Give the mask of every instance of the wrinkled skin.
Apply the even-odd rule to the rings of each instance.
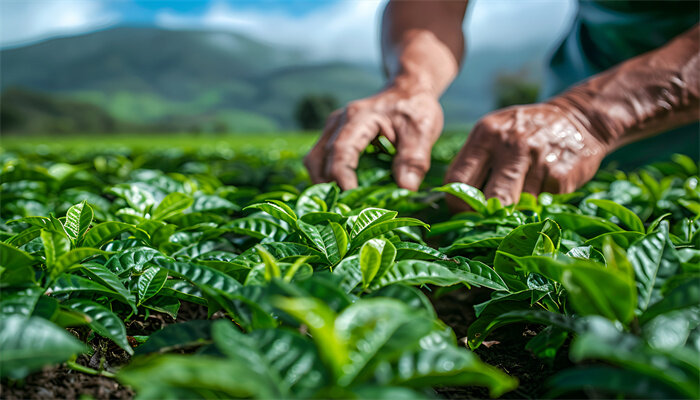
[[[393,171],[399,186],[416,191],[430,166],[430,150],[439,136],[443,126],[443,116],[441,107],[433,95],[425,93],[410,94],[397,88],[391,88],[372,97],[353,102],[343,109],[335,112],[329,117],[321,137],[303,161],[315,183],[321,182],[336,181],[342,189],[350,189],[358,186],[355,171],[361,152],[380,134],[387,138],[398,150],[393,163]]]
[[[592,178],[606,155],[625,144],[700,120],[700,26],[696,25],[661,48],[630,59],[609,70],[594,76],[544,103],[511,107],[491,113],[477,123],[446,175],[446,182],[462,182],[484,190],[486,196],[499,198],[505,205],[517,202],[522,191],[537,194],[541,192],[564,193],[573,191]],[[385,11],[382,26],[383,61],[389,80],[387,88],[375,96],[354,102],[331,115],[320,139],[304,161],[314,183],[335,180],[345,190],[357,187],[356,169],[361,151],[379,135],[383,135],[397,147],[393,168],[394,176],[400,187],[417,190],[430,165],[430,152],[443,126],[443,115],[438,99],[456,76],[463,56],[464,42],[462,24],[467,2],[415,1],[390,1]],[[467,210],[467,205],[447,196],[453,212]]]
[[[536,195],[543,191],[554,193],[564,193],[572,191],[593,177],[607,151],[606,146],[587,130],[558,107],[550,104],[537,104],[525,106],[517,106],[497,111],[486,116],[474,127],[465,144],[451,165],[446,176],[446,182],[462,182],[477,187],[483,187],[486,198],[496,197],[506,204],[517,202],[522,191]],[[466,204],[452,197],[449,201],[452,209],[462,211],[467,209]]]

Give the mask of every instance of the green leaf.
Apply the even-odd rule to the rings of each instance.
[[[207,301],[205,300],[201,291],[194,285],[184,280],[168,279],[164,285],[160,292],[161,295],[170,296],[193,303],[203,305],[207,305]]]
[[[120,347],[132,356],[134,353],[128,342],[126,334],[126,329],[120,317],[107,308],[102,305],[92,301],[84,299],[73,299],[63,303],[66,307],[84,314],[90,318],[89,326],[98,334],[115,342]]]
[[[141,398],[148,399],[209,398],[274,398],[274,389],[269,386],[268,382],[250,370],[250,366],[242,363],[233,363],[229,360],[210,356],[172,355],[168,354],[155,357],[145,357],[136,359],[118,373],[118,377],[121,382],[133,388]]]
[[[332,265],[336,265],[345,255],[347,253],[349,241],[348,235],[344,228],[338,223],[332,221],[320,228],[320,235],[325,249],[325,253],[329,263]]]
[[[314,225],[322,224],[326,222],[340,222],[345,219],[342,215],[334,212],[309,212],[300,218],[303,222]]]
[[[289,206],[282,202],[275,200],[270,200],[265,203],[258,203],[250,205],[244,208],[244,210],[251,209],[258,209],[267,213],[274,217],[286,222],[291,226],[295,226],[297,219],[297,215]]]
[[[138,305],[139,305],[156,295],[162,288],[167,280],[168,274],[166,270],[156,267],[150,267],[144,271],[138,280],[137,287],[139,299]]]
[[[561,232],[557,224],[553,220],[546,219],[541,222],[528,224],[520,226],[512,230],[501,242],[498,248],[494,261],[494,269],[513,290],[523,290],[527,288],[523,273],[518,273],[516,264],[510,257],[504,257],[503,254],[507,254],[515,256],[529,256],[536,253],[538,243],[540,243],[543,233],[551,241],[554,248],[558,248],[560,242]]]
[[[281,378],[284,386],[289,387],[300,397],[311,396],[323,383],[328,381],[328,371],[323,365],[313,344],[306,338],[295,332],[284,329],[263,329],[252,332],[250,336],[257,350]],[[217,340],[218,347],[225,346],[230,354],[232,347],[222,340]],[[222,321],[216,324],[223,324]]]
[[[547,360],[549,365],[551,366],[557,354],[557,352],[561,347],[569,336],[569,332],[559,327],[552,325],[546,327],[527,343],[525,349],[531,352],[539,358]]]
[[[104,294],[119,300],[126,304],[130,304],[129,299],[125,299],[123,295],[101,284],[80,276],[69,274],[62,274],[53,283],[48,290],[48,294],[59,294],[66,293],[71,294],[77,292],[92,292]]]
[[[366,228],[379,222],[394,219],[398,213],[394,211],[377,208],[368,208],[361,211],[358,215],[350,231],[350,239],[354,238]]]
[[[671,352],[650,348],[638,337],[618,331],[610,321],[598,319],[589,321],[588,333],[581,334],[571,343],[570,358],[575,362],[580,362],[586,360],[602,360],[614,365],[620,366],[659,380],[681,392],[683,397],[696,398],[700,395],[700,386],[697,378],[700,373],[697,363],[698,353],[689,348],[685,348],[678,352]]]
[[[226,292],[233,293],[242,286],[237,280],[212,268],[193,263],[174,261],[161,256],[153,259],[152,262],[156,265],[172,272],[172,273],[185,279],[200,287],[209,287]]]
[[[658,230],[645,236],[633,244],[627,251],[627,257],[634,268],[638,294],[638,308],[642,311],[662,299],[661,288],[666,281],[677,274],[680,264],[677,252],[669,239],[668,222],[662,222]]]
[[[0,299],[0,318],[11,315],[17,315],[28,316],[32,314],[39,299],[42,295],[43,291],[40,287],[32,285],[28,286],[11,288],[2,290],[2,296]]]
[[[659,315],[667,313],[676,310],[680,310],[700,304],[700,277],[694,276],[682,280],[684,281],[671,290],[659,301],[650,306],[640,317],[640,322],[644,323]]]
[[[375,290],[388,285],[400,283],[410,285],[415,285],[432,284],[440,286],[450,286],[459,283],[465,282],[464,278],[445,266],[435,263],[418,260],[404,260],[396,263],[384,276],[373,283],[371,289]]]
[[[644,226],[640,218],[633,212],[627,208],[610,200],[600,199],[590,199],[586,202],[593,204],[597,207],[615,216],[628,228],[633,231],[644,233]]]
[[[275,306],[291,315],[296,319],[306,325],[313,336],[319,352],[327,367],[332,371],[333,375],[337,377],[341,376],[343,372],[342,367],[347,363],[349,356],[346,342],[343,338],[339,336],[335,329],[335,322],[336,316],[334,312],[320,300],[312,298],[291,298],[288,297],[284,298],[278,298],[274,303]]]
[[[259,255],[265,266],[265,279],[268,281],[274,278],[281,278],[281,273],[280,268],[275,259],[263,246],[257,245],[256,249]]]
[[[342,278],[339,286],[344,292],[349,293],[360,283],[362,282],[362,274],[359,263],[359,255],[355,255],[344,259],[333,269],[333,274]]]
[[[516,388],[518,384],[516,379],[510,377],[496,368],[481,362],[473,353],[453,347],[447,347],[440,349],[430,349],[415,351],[408,351],[403,354],[394,362],[379,364],[379,384],[384,385],[407,385],[416,387],[440,385],[449,386],[488,386],[491,397],[495,398]]]
[[[428,246],[411,242],[400,242],[395,244],[397,252],[396,259],[399,260],[411,259],[426,260],[442,260],[448,258],[445,254]]]
[[[46,264],[50,270],[55,266],[58,259],[60,257],[69,251],[71,246],[69,238],[62,233],[43,229],[40,235],[44,246],[44,250],[46,258]]]
[[[630,231],[618,231],[616,232],[610,232],[599,235],[591,239],[587,240],[584,244],[586,245],[595,247],[597,249],[602,249],[604,243],[607,237],[611,239],[619,246],[625,249],[629,249],[630,245],[640,238],[645,235],[642,233]]]
[[[159,220],[164,220],[181,213],[192,205],[194,201],[191,197],[185,194],[177,192],[174,192],[167,195],[151,213],[151,219],[161,221]]]
[[[469,346],[473,349],[479,346],[491,332],[502,326],[515,323],[526,322],[548,326],[553,326],[568,332],[576,332],[582,330],[583,325],[574,318],[557,313],[541,310],[515,310],[513,311],[508,311],[494,317],[487,314],[482,314],[485,318],[487,324],[477,324],[469,329]]]
[[[323,258],[323,254],[314,249],[299,243],[287,242],[278,242],[274,243],[269,243],[259,244],[274,257],[278,260],[281,260],[288,257],[305,256],[310,256],[309,262],[319,261]],[[251,248],[237,257],[236,260],[248,260],[254,263],[261,263],[262,260],[255,248]]]
[[[618,320],[624,323],[629,322],[634,316],[637,300],[636,288],[632,274],[625,270],[603,266],[591,261],[575,259],[559,261],[549,257],[537,256],[516,257],[510,254],[498,252],[502,255],[511,259],[524,272],[537,273],[557,282],[561,282],[568,292],[568,299],[579,313],[584,315],[595,314],[604,316],[612,320]]]
[[[0,329],[0,376],[15,379],[20,379],[44,366],[65,361],[75,354],[87,351],[86,347],[75,338],[63,329],[44,319],[37,317],[28,318],[16,315],[3,319]]]
[[[248,217],[234,220],[222,226],[222,228],[241,235],[246,235],[258,239],[272,238],[277,241],[282,240],[287,236],[288,232],[280,225],[269,220],[261,218]]]
[[[69,208],[66,215],[66,219],[64,226],[70,237],[75,243],[79,243],[85,234],[93,220],[93,209],[87,204],[86,200]]]
[[[325,244],[324,240],[318,227],[304,222],[300,220],[296,221],[296,226],[306,239],[318,250],[325,255],[327,255]]]
[[[570,230],[586,238],[591,238],[609,232],[621,231],[622,229],[613,223],[599,217],[590,216],[572,213],[563,212],[554,214],[550,215],[550,217],[555,220],[560,227],[565,230]]]
[[[50,270],[50,277],[54,278],[66,271],[73,266],[80,263],[84,260],[99,255],[109,255],[110,253],[93,248],[80,247],[69,251],[58,258]]]
[[[141,272],[145,264],[146,264],[156,257],[162,256],[158,251],[149,247],[144,247],[140,246],[127,249],[111,257],[104,266],[110,270],[110,271],[124,278],[130,276],[132,271],[139,273]]]
[[[548,381],[548,385],[551,389],[544,397],[549,398],[566,398],[565,393],[579,393],[593,389],[598,393],[602,392],[633,398],[668,399],[685,397],[674,386],[663,382],[650,376],[633,371],[606,366],[587,366],[579,368],[565,370],[558,373]]]
[[[334,206],[339,194],[339,188],[335,182],[329,183],[322,183],[311,186],[302,192],[297,200],[296,207],[296,214],[300,217],[310,212],[316,212],[320,211],[324,212],[330,210]]]
[[[455,182],[456,183],[451,183],[438,188],[432,189],[435,191],[444,192],[454,196],[460,199],[470,206],[475,211],[483,216],[488,215],[487,204],[484,194],[478,189],[467,184]]]
[[[212,334],[212,321],[194,320],[186,322],[168,325],[162,329],[150,335],[146,342],[135,349],[135,355],[141,355],[158,352],[160,353],[169,352],[175,350],[197,347],[211,342]]]
[[[277,390],[275,397],[285,397],[289,395],[290,383],[284,380],[275,366],[277,360],[268,358],[266,354],[261,351],[253,337],[244,334],[237,330],[235,326],[229,322],[223,321],[218,321],[213,325],[212,332],[215,342],[220,350],[235,362],[249,365],[252,370],[259,376],[267,378],[269,385]],[[309,367],[297,363],[296,366],[305,369]]]
[[[4,285],[17,285],[24,282],[32,282],[35,280],[34,271],[31,267],[34,263],[33,257],[27,253],[11,245],[0,242],[0,274],[1,280]]]
[[[449,260],[438,261],[438,263],[447,267],[455,274],[461,278],[467,283],[479,287],[485,287],[499,291],[508,291],[507,285],[497,272],[482,262],[471,260],[459,256]]]
[[[142,305],[143,307],[162,313],[169,315],[175,321],[178,317],[178,312],[181,305],[180,301],[177,298],[165,296],[157,296],[152,298],[145,301]]]
[[[379,270],[382,259],[382,251],[386,241],[377,239],[373,239],[366,242],[362,247],[359,254],[359,263],[362,276],[363,287],[367,288],[374,278]]]
[[[153,195],[139,184],[120,184],[109,189],[108,191],[126,200],[129,206],[143,214],[156,203]]]
[[[86,247],[100,248],[104,244],[113,239],[118,235],[126,231],[137,229],[133,225],[125,223],[113,221],[109,221],[98,224],[92,227],[86,234],[83,242],[83,246]]]
[[[351,250],[359,247],[367,241],[389,232],[397,228],[407,226],[421,226],[428,229],[428,225],[416,219],[410,218],[397,218],[380,222],[365,229],[352,239],[350,246]]]
[[[104,266],[98,263],[94,263],[86,263],[82,265],[82,271],[92,280],[114,291],[120,300],[130,305],[136,313],[136,305],[134,297],[125,287],[117,276]]]

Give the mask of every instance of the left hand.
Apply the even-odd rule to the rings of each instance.
[[[522,191],[536,195],[541,192],[562,193],[572,192],[593,177],[608,151],[607,146],[573,117],[572,113],[552,104],[541,103],[531,105],[515,106],[491,113],[476,124],[463,147],[450,166],[446,176],[446,182],[462,182],[484,190],[485,197],[498,197],[505,205],[517,202]],[[448,202],[455,211],[466,211],[468,206],[455,198],[449,198]]]

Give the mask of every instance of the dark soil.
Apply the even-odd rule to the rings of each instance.
[[[46,367],[40,372],[35,373],[20,381],[9,382],[5,381],[0,382],[0,398],[9,400],[20,399],[76,399],[82,396],[89,396],[95,399],[133,399],[134,391],[111,378],[99,375],[92,375],[76,371],[63,364],[55,367]],[[177,321],[167,314],[151,312],[147,320],[139,317],[126,322],[127,334],[132,347],[139,343],[132,336],[149,335],[170,324],[197,319],[207,319],[207,307],[183,302],[177,316]],[[96,336],[88,342],[94,351],[92,356],[82,355],[75,361],[79,364],[100,371],[114,373],[129,361],[130,355],[109,340]],[[70,332],[82,339],[86,339],[89,329],[69,329]]]
[[[475,352],[483,361],[494,366],[519,379],[520,385],[515,391],[502,395],[505,399],[540,398],[546,393],[544,382],[556,372],[571,365],[566,357],[567,349],[562,349],[552,366],[525,350],[526,343],[534,336],[539,328],[521,324],[507,326],[495,331]],[[108,377],[77,372],[64,365],[49,367],[20,381],[0,383],[0,399],[75,399],[85,395],[97,399],[132,399],[135,393],[129,388]],[[460,340],[466,337],[468,325],[476,319],[472,306],[488,299],[491,291],[474,288],[468,290],[459,289],[438,296],[432,295],[433,303],[440,318],[453,329]],[[166,314],[152,312],[147,319],[135,318],[126,323],[127,333],[133,345],[138,345],[133,336],[148,335],[170,324],[197,319],[207,319],[206,307],[183,302],[176,321]],[[101,371],[115,372],[129,361],[128,354],[108,340],[96,336],[89,343],[95,351],[92,356],[81,355],[76,363]],[[440,396],[448,399],[477,398],[489,399],[488,391],[479,387],[442,387],[435,389]],[[72,330],[75,335],[84,339],[88,331]]]
[[[552,364],[535,356],[525,348],[528,341],[542,328],[525,324],[512,324],[496,330],[474,351],[483,361],[500,369],[519,380],[519,388],[500,397],[504,399],[542,398],[546,393],[546,381],[558,371],[573,365],[568,359],[567,343],[561,348]],[[440,296],[433,296],[432,300],[439,317],[454,330],[458,339],[466,345],[465,339],[469,325],[476,319],[473,306],[489,299],[491,291],[477,288],[466,290],[455,290]],[[487,389],[479,387],[442,387],[436,389],[440,396],[449,399],[490,399]]]

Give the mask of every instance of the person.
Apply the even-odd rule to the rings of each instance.
[[[537,194],[541,192],[564,193],[573,191],[593,177],[605,157],[621,147],[659,133],[685,126],[655,143],[640,142],[649,153],[658,154],[672,145],[697,159],[700,81],[698,1],[621,1],[581,1],[573,27],[552,57],[547,83],[549,93],[563,92],[536,104],[513,106],[487,114],[474,127],[446,174],[445,182],[462,182],[482,189],[487,197],[497,197],[505,204],[517,202],[522,191]],[[387,85],[376,95],[355,101],[330,115],[320,138],[303,161],[314,183],[336,181],[344,191],[357,186],[356,170],[360,153],[379,135],[386,137],[396,148],[392,169],[398,186],[416,191],[430,166],[430,151],[443,129],[443,113],[438,99],[457,75],[464,56],[465,44],[462,27],[468,1],[394,1],[388,2],[382,18],[381,43],[384,68],[388,79]],[[456,210],[466,210],[466,204],[447,199]]]

